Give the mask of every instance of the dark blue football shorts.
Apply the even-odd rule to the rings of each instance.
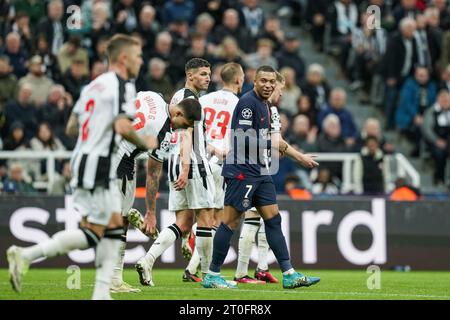
[[[269,176],[263,179],[253,180],[247,179],[241,180],[234,178],[225,178],[226,187],[224,204],[234,207],[237,211],[242,212],[246,211],[253,207],[258,207],[276,204],[276,190],[272,178]]]

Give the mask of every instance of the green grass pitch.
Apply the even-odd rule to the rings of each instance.
[[[450,300],[450,272],[425,272],[419,271],[403,272],[381,271],[381,288],[369,290],[367,286],[367,279],[371,276],[364,270],[359,271],[317,270],[306,270],[304,273],[321,277],[321,282],[316,286],[291,290],[282,289],[281,284],[266,284],[260,285],[240,284],[237,290],[204,289],[197,283],[185,283],[181,281],[182,270],[173,270],[164,269],[154,270],[154,277],[155,287],[143,287],[139,284],[136,272],[131,268],[126,268],[123,278],[129,283],[142,289],[142,293],[113,294],[113,299],[174,300],[192,299],[211,300],[289,300],[360,299],[380,299],[384,300],[413,299],[443,299]],[[0,299],[42,299],[57,300],[90,299],[92,293],[95,273],[94,269],[81,269],[80,278],[81,290],[69,290],[66,285],[69,275],[64,269],[31,269],[24,278],[22,293],[18,294],[11,289],[9,282],[7,269],[0,269]],[[234,271],[229,269],[222,272],[227,279],[231,279]],[[273,274],[281,279],[279,271]]]

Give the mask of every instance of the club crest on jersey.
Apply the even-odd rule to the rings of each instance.
[[[245,119],[249,119],[251,118],[253,114],[251,109],[247,108],[244,108],[241,113],[243,118]]]
[[[274,112],[273,114],[272,112],[271,118],[273,122],[278,122],[280,121],[280,117],[278,113],[279,112]]]
[[[248,208],[250,205],[250,201],[249,199],[245,199],[242,201],[242,205],[244,208]]]
[[[160,144],[160,149],[165,152],[168,152],[169,150],[170,145],[169,141],[164,140],[164,142],[163,140]]]

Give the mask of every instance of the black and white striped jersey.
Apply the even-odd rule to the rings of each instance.
[[[158,149],[147,151],[149,156],[162,163],[166,157],[167,159],[168,145],[165,141],[170,138],[171,133],[170,122],[170,117],[167,104],[160,94],[152,91],[146,91],[144,92],[139,92],[135,101],[136,114],[133,126],[139,136],[156,136],[160,145]],[[146,151],[138,148],[130,142],[124,140],[121,143],[116,160],[117,176],[122,180],[124,176],[129,180],[133,180],[135,169],[135,160],[138,156]]]
[[[115,72],[107,72],[94,80],[87,86],[82,91],[79,99],[74,107],[73,112],[78,116],[79,132],[77,143],[71,158],[72,177],[71,186],[90,190],[100,186],[108,189],[110,181],[116,178],[116,172],[112,165],[112,158],[117,152],[121,137],[115,133],[114,128],[115,119],[122,114],[134,120],[136,110],[134,104],[136,92],[134,84],[121,78]]]
[[[189,173],[189,179],[205,177],[207,175],[211,174],[211,171],[207,157],[206,148],[205,131],[206,131],[203,114],[202,116],[202,120],[195,123],[193,137],[193,149],[190,157],[191,165]],[[172,134],[169,151],[168,172],[169,181],[176,181],[180,173],[180,155],[181,147],[180,130],[176,130]],[[182,88],[175,93],[171,100],[170,104],[174,105],[187,98],[199,99],[198,97],[194,92],[187,88]]]

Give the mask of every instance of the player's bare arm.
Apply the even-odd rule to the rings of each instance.
[[[139,148],[143,150],[154,149],[158,147],[159,145],[157,138],[158,137],[148,136],[141,138],[136,134],[135,130],[132,125],[132,121],[127,117],[123,116],[118,116],[115,121],[114,126],[115,131],[119,134],[126,140],[135,145]]]
[[[320,165],[314,160],[315,156],[313,155],[301,153],[291,146],[282,138],[280,133],[272,133],[271,136],[272,147],[279,150],[280,154],[288,156],[303,166],[307,168],[314,168]]]
[[[230,151],[226,149],[224,150],[217,148],[211,144],[208,143],[207,146],[207,151],[211,156],[215,156],[222,160],[226,158],[226,154]]]
[[[66,126],[66,131],[65,131],[68,136],[73,138],[77,136],[78,134],[78,118],[76,114],[75,113],[71,113],[70,117]]]
[[[190,155],[193,145],[193,137],[192,139],[193,132],[193,128],[189,128],[184,130],[182,134],[181,141],[181,147],[180,151],[181,165],[180,174],[178,179],[174,185],[177,190],[181,190],[185,188],[188,182],[188,178],[190,167]]]
[[[149,158],[147,164],[146,188],[146,192],[145,201],[147,210],[145,215],[144,220],[143,232],[148,235],[151,236],[155,235],[156,231],[156,196],[159,189],[159,183],[161,175],[162,169],[162,163],[151,158]]]

